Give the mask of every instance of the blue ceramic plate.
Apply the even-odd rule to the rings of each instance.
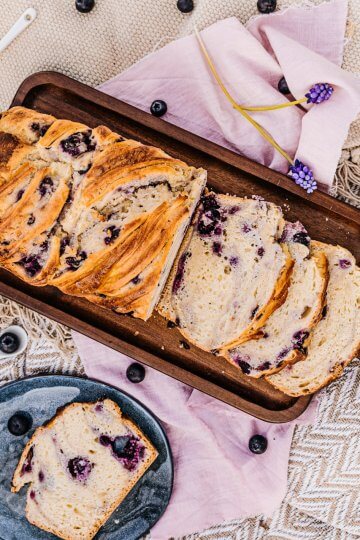
[[[33,526],[25,519],[25,506],[27,486],[17,494],[10,493],[10,483],[18,460],[23,448],[35,429],[53,416],[58,408],[71,402],[91,402],[103,398],[108,398],[116,402],[125,414],[134,421],[152,442],[160,455],[97,534],[95,540],[135,540],[147,533],[165,511],[171,495],[173,479],[173,467],[170,448],[165,433],[154,415],[135,399],[117,389],[96,381],[84,378],[65,376],[48,375],[23,379],[6,385],[0,388],[0,540],[50,540],[56,537]],[[26,411],[31,414],[33,421],[32,429],[25,436],[19,437],[11,435],[7,428],[8,418],[18,411]]]

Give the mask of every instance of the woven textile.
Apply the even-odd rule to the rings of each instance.
[[[97,0],[96,8],[88,16],[75,12],[73,0],[0,0],[0,37],[4,34],[30,4],[38,11],[38,18],[0,57],[0,109],[8,106],[18,86],[25,77],[39,70],[57,70],[93,86],[112,77],[148,53],[173,39],[186,35],[192,31],[194,23],[202,28],[225,17],[236,16],[243,24],[257,14],[256,0],[195,0],[196,8],[191,15],[182,15],[176,8],[176,0]],[[302,540],[354,540],[360,537],[360,456],[359,439],[360,395],[360,362],[347,369],[344,376],[321,394],[318,418],[315,426],[298,428],[293,441],[289,469],[289,487],[287,496],[278,512],[270,518],[256,518],[219,525],[207,531],[189,536],[186,540]],[[18,321],[30,332],[30,345],[26,353],[10,363],[0,362],[0,380],[3,382],[42,372],[84,373],[68,329],[0,297],[0,329]],[[334,193],[360,207],[360,120],[352,125],[339,166]],[[348,40],[344,56],[344,69],[360,73],[360,0],[349,0]],[[278,8],[296,4],[304,4],[303,0],[278,0]],[[322,0],[313,0],[313,4],[320,4]]]

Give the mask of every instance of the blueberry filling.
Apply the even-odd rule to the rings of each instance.
[[[65,251],[66,247],[70,244],[70,237],[66,236],[67,237],[63,237],[60,242],[60,255],[62,255]]]
[[[43,472],[41,471],[39,471],[38,477],[40,482],[42,483],[43,482],[45,477]]]
[[[265,361],[265,362],[258,366],[257,369],[258,371],[262,371],[267,370],[269,369],[271,365],[269,361]]]
[[[172,288],[172,292],[175,294],[177,293],[181,285],[183,279],[185,268],[186,261],[190,254],[191,253],[187,252],[183,254],[182,254],[179,260],[178,265],[177,271],[175,276]]]
[[[244,374],[249,374],[251,371],[251,367],[249,363],[241,359],[237,359],[236,361],[238,365]]]
[[[188,350],[190,349],[190,345],[185,341],[181,340],[180,342],[180,346],[185,349]]]
[[[141,281],[140,277],[139,276],[135,276],[131,281],[132,281],[132,283],[136,285],[137,284]]]
[[[258,305],[252,310],[251,315],[251,317],[249,318],[253,319],[258,311],[259,307],[259,305]]]
[[[24,194],[24,190],[20,190],[17,194],[16,200],[17,202],[20,201]]]
[[[205,197],[202,197],[201,202],[203,207],[198,220],[197,229],[200,235],[206,236],[209,235],[215,231],[215,229],[219,230],[218,226],[220,219],[219,204],[218,204],[214,195],[210,195]],[[218,232],[215,234],[219,234]]]
[[[78,171],[79,174],[82,175],[86,174],[89,170],[91,168],[91,164],[89,164],[86,168]]]
[[[33,452],[33,447],[31,447],[26,457],[22,467],[20,475],[22,476],[27,473],[30,473],[32,470],[32,464]]]
[[[34,500],[36,495],[35,494],[34,490],[31,490],[30,493],[30,497],[33,501]]]
[[[258,256],[263,257],[264,253],[265,253],[265,249],[263,247],[259,247],[257,251]]]
[[[30,127],[31,127],[32,131],[39,134],[41,137],[45,135],[45,134],[49,128],[49,125],[44,125],[40,126],[40,124],[36,122],[35,122],[33,123],[32,123]]]
[[[171,321],[168,321],[167,324],[167,328],[170,328],[171,329],[176,327],[177,326],[175,322]]]
[[[277,359],[277,360],[281,360],[285,358],[289,352],[290,350],[289,348],[285,348],[278,354]]]
[[[40,249],[42,252],[47,251],[49,246],[49,242],[46,240],[41,244],[39,245]]]
[[[234,256],[232,256],[229,261],[230,265],[234,267],[235,265],[236,267],[239,261],[238,257]]]
[[[339,265],[341,269],[346,269],[350,267],[351,265],[351,261],[346,259],[340,259],[339,261]]]
[[[118,238],[120,231],[120,229],[115,227],[114,224],[106,229],[107,236],[105,237],[104,241],[106,245],[110,245],[114,240]]]
[[[66,261],[67,266],[68,264],[70,270],[74,271],[78,269],[82,263],[83,261],[87,259],[87,255],[86,252],[82,251],[80,252],[79,252],[77,257],[66,257],[65,261]]]
[[[33,277],[42,269],[42,265],[39,262],[39,257],[35,255],[30,255],[24,257],[14,264],[17,264],[23,267],[27,275],[31,276],[29,277]]]
[[[101,435],[99,439],[100,444],[106,447],[111,446],[113,454],[117,459],[119,459],[126,469],[130,471],[133,471],[144,456],[145,452],[145,447],[140,442],[138,438],[132,435],[120,436],[113,438],[106,435]]]
[[[310,239],[309,235],[305,232],[301,231],[303,232],[298,232],[294,234],[293,238],[293,242],[302,244],[308,247],[310,246]]]
[[[91,142],[91,131],[85,132],[78,132],[74,134],[63,140],[60,144],[63,151],[74,157],[86,152],[95,150],[96,145]]]
[[[219,242],[213,242],[212,249],[214,254],[216,254],[220,256],[222,252],[222,244]]]
[[[294,345],[294,349],[298,350],[304,353],[305,355],[306,351],[306,350],[303,346],[303,345],[305,341],[309,336],[309,332],[308,331],[300,330],[293,335],[293,337],[292,341]]]
[[[53,186],[54,184],[53,180],[49,177],[45,177],[41,182],[39,186],[39,190],[41,198],[44,197]]]
[[[240,210],[240,207],[238,206],[234,206],[229,209],[229,214],[232,215],[236,213]]]
[[[323,308],[322,313],[322,318],[325,318],[326,317],[328,308],[326,304]]]
[[[31,226],[32,225],[35,223],[35,217],[32,213],[28,219],[27,224],[27,225]]]
[[[251,226],[249,224],[245,223],[244,223],[242,227],[242,231],[245,233],[247,233],[251,231]]]
[[[218,227],[215,227],[214,232],[215,235],[219,235],[218,236],[222,234],[222,228],[220,226],[216,226]]]
[[[76,457],[69,460],[68,465],[68,469],[70,473],[73,478],[82,482],[86,481],[88,478],[94,465],[87,458],[83,457]]]

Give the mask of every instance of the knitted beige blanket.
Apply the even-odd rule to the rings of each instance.
[[[94,86],[112,77],[148,53],[174,39],[191,33],[195,22],[200,29],[228,16],[236,16],[243,24],[257,14],[256,0],[195,0],[196,9],[190,15],[183,15],[176,8],[176,0],[97,0],[96,7],[90,15],[81,15],[74,10],[74,0],[0,0],[0,37],[2,37],[25,9],[31,6],[37,10],[38,18],[0,57],[0,109],[8,107],[17,88],[25,77],[39,70],[57,70]],[[288,493],[279,511],[269,519],[259,517],[220,525],[208,531],[190,536],[187,540],[236,540],[354,540],[360,537],[360,443],[359,430],[360,406],[358,389],[360,385],[360,362],[356,361],[347,370],[342,378],[321,393],[318,418],[315,426],[299,428],[295,434],[290,457]],[[16,322],[22,324],[30,334],[30,345],[26,353],[10,363],[0,362],[0,381],[4,382],[28,375],[45,372],[84,373],[68,329],[14,303],[0,297],[0,329]],[[353,123],[346,142],[335,180],[334,194],[360,207],[360,120]],[[343,68],[360,73],[360,0],[349,0],[348,34]],[[280,9],[293,4],[311,5],[307,0],[277,0]],[[313,4],[318,5],[323,0],[313,0]]]

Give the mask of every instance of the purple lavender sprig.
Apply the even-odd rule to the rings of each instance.
[[[301,160],[296,159],[294,164],[290,166],[288,174],[295,182],[299,186],[306,190],[306,192],[310,194],[314,192],[317,188],[317,183],[310,168],[300,161]]]
[[[309,91],[305,96],[307,99],[307,103],[318,104],[328,100],[331,96],[334,91],[334,89],[330,84],[326,83],[318,83],[311,87]]]

